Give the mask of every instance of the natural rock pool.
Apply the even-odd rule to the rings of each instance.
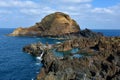
[[[58,57],[64,57],[68,55],[70,56],[70,55],[74,57],[77,57],[78,58],[83,56],[81,54],[77,54],[77,53],[79,50],[79,48],[73,48],[73,49],[66,51],[58,51],[55,49],[52,50],[53,54]]]

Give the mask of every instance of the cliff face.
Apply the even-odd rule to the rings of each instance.
[[[70,18],[70,16],[64,13],[58,12],[54,13],[53,13],[49,15],[48,15],[41,20],[41,22],[37,23],[33,26],[28,28],[18,28],[15,30],[14,31],[14,32],[9,35],[11,36],[56,36],[63,35],[71,33],[75,33],[80,32],[80,30],[79,26],[76,22],[76,21]]]

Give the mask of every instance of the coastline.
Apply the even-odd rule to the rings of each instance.
[[[37,43],[27,45],[23,47],[23,51],[32,55],[40,59],[41,63],[43,64],[42,68],[40,72],[35,79],[40,80],[80,80],[82,79],[89,80],[93,79],[98,80],[102,79],[103,80],[110,80],[115,79],[115,80],[120,78],[119,75],[120,68],[119,64],[120,55],[119,57],[120,49],[120,37],[115,36],[114,34],[109,32],[110,30],[102,30],[103,32],[105,31],[107,36],[100,32],[96,32],[86,28],[87,29],[82,30],[75,20],[73,19],[68,15],[64,13],[60,12],[55,12],[44,17],[41,21],[36,23],[32,26],[25,28],[20,27],[14,30],[12,33],[8,34],[9,36],[20,37],[40,37],[46,38],[48,37],[49,39],[53,38],[59,40],[63,39],[64,41],[62,42],[50,44],[45,39],[44,43],[45,42],[43,45],[42,41]],[[111,35],[112,36],[108,36],[108,34]]]

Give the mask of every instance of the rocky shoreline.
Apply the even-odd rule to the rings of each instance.
[[[59,12],[55,12],[57,13],[50,14],[43,18],[41,22],[35,24],[35,25],[28,28],[18,28],[12,33],[8,35],[11,36],[33,36],[48,37],[60,39],[64,39],[65,41],[61,43],[55,44],[47,44],[49,43],[44,44],[40,42],[24,46],[23,49],[24,52],[29,53],[34,56],[39,57],[43,65],[43,66],[36,78],[38,80],[120,80],[120,37],[107,37],[105,36],[101,33],[96,33],[88,29],[82,30],[81,30],[79,26],[76,22],[75,20],[71,19],[69,15]],[[77,51],[73,52],[71,51],[75,49],[77,49]],[[58,54],[63,56],[57,56],[55,55]]]
[[[120,37],[108,37],[92,38],[81,38],[83,37],[75,39],[69,40],[68,40],[60,44],[51,45],[47,44],[46,48],[44,48],[44,54],[42,57],[43,68],[41,70],[37,77],[37,80],[119,80],[120,78],[120,42]],[[53,48],[57,48],[59,52],[60,51],[65,51],[69,50],[73,48],[80,48],[80,50],[75,54],[82,54],[85,56],[78,58],[73,57],[69,54],[66,56],[60,57],[56,57],[52,51],[50,50]],[[32,52],[31,54],[33,55],[37,53],[38,52]],[[40,50],[35,50],[39,52],[42,49],[40,48],[38,49]],[[30,49],[34,50],[36,49],[32,48]],[[25,46],[24,51],[26,51],[25,48],[26,48]],[[89,55],[84,55],[86,53]],[[39,46],[40,47],[40,46],[42,47],[42,45]],[[50,47],[47,47],[48,46]]]

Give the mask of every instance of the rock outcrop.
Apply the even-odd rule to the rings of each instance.
[[[44,66],[43,67],[40,73],[38,74],[37,79],[38,80],[119,80],[120,78],[120,52],[120,42],[119,44],[120,38],[118,37],[114,37],[110,38],[106,37],[105,37],[98,39],[94,45],[90,44],[90,46],[89,47],[89,43],[86,47],[97,50],[96,54],[92,56],[84,56],[81,58],[73,58],[70,56],[65,57],[61,58],[59,58],[53,55],[53,53],[49,52],[45,53],[44,57],[43,55],[43,60],[42,62]],[[84,43],[79,42],[79,43],[84,44]],[[87,40],[85,39],[84,39],[85,41]],[[80,47],[80,45],[78,45],[79,47]],[[81,48],[82,46],[81,44]]]
[[[43,58],[42,60],[43,66],[40,72],[37,77],[37,80],[119,80],[120,78],[120,37],[105,37],[93,38],[89,38],[79,37],[81,38],[71,39],[73,40],[68,40],[60,44],[56,44],[52,46],[48,49],[42,49],[44,50],[44,54],[42,58]],[[59,57],[55,56],[53,51],[52,50],[53,48],[57,48],[58,51],[65,51],[69,50],[73,48],[80,48],[80,50],[75,54],[79,54],[80,55],[85,53],[89,54],[93,54],[91,55],[85,55],[79,58],[74,57],[68,54],[67,56]],[[33,53],[36,54],[36,53],[37,52]],[[35,51],[35,46],[34,49]],[[32,48],[31,50],[33,50]]]
[[[40,28],[35,27],[25,28],[20,27],[16,29],[10,34],[7,35],[10,36],[40,36],[41,32],[39,29]]]
[[[53,13],[44,17],[41,21],[41,22],[36,23],[35,25],[28,28],[17,28],[16,31],[15,29],[13,33],[9,34],[11,36],[59,36],[69,34],[76,33],[80,32],[80,28],[76,21],[70,18],[70,16],[64,13],[58,12],[54,13]]]
[[[43,36],[49,35],[50,36],[55,36],[67,34],[72,33],[76,33],[80,31],[80,27],[79,26],[76,22],[76,21],[70,18],[70,16],[64,13],[58,12],[48,15],[44,18],[42,20],[40,23],[41,24],[38,23],[39,26],[40,24],[40,28],[45,32],[41,33]]]
[[[34,36],[53,37],[65,37],[65,38],[69,37],[70,39],[63,42],[63,43],[51,45],[47,44],[37,43],[26,46],[23,49],[23,51],[31,54],[34,56],[38,56],[43,59],[40,59],[43,64],[43,66],[40,72],[37,77],[37,80],[120,80],[120,37],[106,37],[101,34],[102,33],[97,33],[93,32],[90,30],[89,29],[81,30],[80,29],[79,25],[77,24],[75,20],[71,19],[68,15],[60,12],[58,12],[48,15],[41,20],[41,22],[35,24],[35,25],[28,28],[17,28],[14,32],[9,35],[12,36]],[[65,55],[59,57],[55,55],[54,50],[59,52],[63,52],[68,51],[74,49],[72,48],[77,48],[80,50],[75,53],[72,53]],[[82,57],[75,57],[76,53],[78,55],[82,55]]]
[[[34,56],[40,56],[44,50],[45,51],[46,51],[52,48],[52,45],[50,45],[46,43],[47,44],[43,44],[39,42],[37,43],[31,44],[23,47],[23,51],[30,54]]]

